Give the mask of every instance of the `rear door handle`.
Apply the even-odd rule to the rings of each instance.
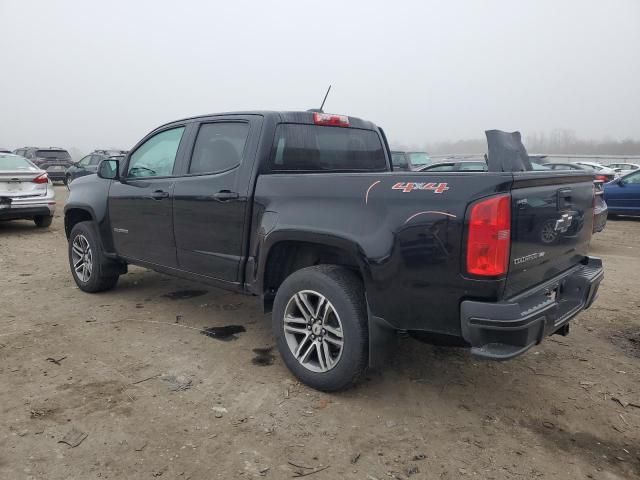
[[[168,192],[161,190],[154,190],[151,195],[153,199],[157,199],[157,200],[161,199],[168,198],[170,194]]]
[[[228,190],[221,190],[213,195],[213,198],[218,201],[222,202],[239,198],[239,194],[236,192],[232,192]]]

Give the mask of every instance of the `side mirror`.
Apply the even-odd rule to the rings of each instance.
[[[119,180],[119,172],[120,164],[119,160],[115,159],[103,159],[99,164],[97,170],[97,176],[104,179]]]
[[[624,187],[626,184],[625,180],[623,179],[619,179],[617,182],[620,187]]]

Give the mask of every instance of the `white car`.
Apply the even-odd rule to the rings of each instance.
[[[612,169],[616,172],[621,176],[625,175],[633,171],[640,169],[640,165],[632,163],[614,163],[607,166]]]
[[[46,172],[25,158],[14,154],[0,153],[0,220],[6,220],[29,219],[34,221],[37,227],[47,228],[51,225],[56,205],[53,185]]]
[[[583,166],[593,170],[603,175],[611,176],[615,177],[619,176],[617,172],[613,169],[599,164],[594,162],[587,162],[582,161],[578,162],[574,162],[575,164]]]

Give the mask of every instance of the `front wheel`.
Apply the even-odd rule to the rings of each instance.
[[[295,376],[310,387],[324,391],[338,391],[351,387],[366,369],[368,354],[368,329],[363,284],[356,274],[345,268],[332,265],[320,265],[299,270],[290,275],[278,289],[273,308],[273,325],[279,351],[285,363]]]
[[[78,223],[74,226],[69,237],[68,250],[69,261],[72,275],[78,287],[85,292],[93,293],[110,289],[116,285],[119,275],[115,262],[105,257],[93,224],[87,221]]]

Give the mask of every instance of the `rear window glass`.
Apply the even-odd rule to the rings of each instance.
[[[36,158],[51,158],[63,160],[69,159],[70,157],[69,153],[65,151],[55,150],[36,150]]]
[[[30,162],[26,159],[22,157],[14,155],[0,155],[0,170],[17,170],[34,171],[38,169]]]
[[[381,141],[377,133],[371,130],[298,124],[280,124],[277,129],[271,165],[271,170],[282,171],[384,171],[388,169]]]

